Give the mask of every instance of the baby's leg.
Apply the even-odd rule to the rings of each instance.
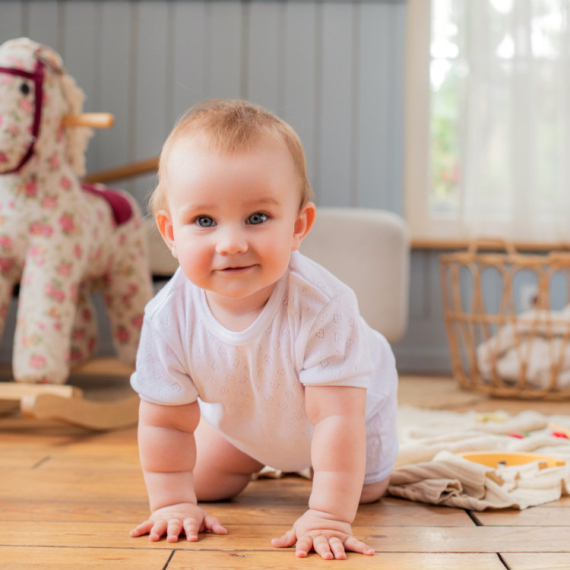
[[[363,486],[363,488],[360,500],[361,504],[374,502],[381,498],[385,492],[388,486],[389,482],[389,476],[381,481]]]
[[[264,465],[239,450],[214,428],[202,417],[195,433],[197,449],[197,457],[194,472],[194,483],[198,501],[218,501],[231,498],[240,493],[247,485],[251,479],[251,475],[262,469]]]

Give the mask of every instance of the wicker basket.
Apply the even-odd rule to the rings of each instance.
[[[570,399],[570,252],[559,252],[542,255],[519,254],[509,242],[485,239],[472,242],[468,250],[441,256],[440,261],[444,314],[454,376],[462,387],[500,397],[559,400]],[[528,297],[533,296],[531,308],[522,306],[525,290]],[[561,305],[559,301],[562,296],[565,302]]]

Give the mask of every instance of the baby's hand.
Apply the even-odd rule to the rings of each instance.
[[[272,545],[276,547],[290,547],[296,543],[296,557],[306,557],[313,548],[324,559],[346,559],[345,551],[353,551],[368,555],[374,555],[374,550],[354,537],[349,523],[335,520],[330,514],[310,509],[294,523],[293,528],[281,537],[272,540]]]
[[[167,534],[167,542],[176,542],[183,529],[188,541],[197,541],[199,532],[208,530],[218,534],[227,534],[227,529],[222,526],[219,520],[215,517],[208,515],[206,511],[192,503],[181,503],[160,508],[153,512],[149,519],[130,531],[130,536],[134,537],[149,534],[149,541],[158,541],[162,535]]]

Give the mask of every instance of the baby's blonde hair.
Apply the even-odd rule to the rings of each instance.
[[[163,145],[159,162],[158,183],[149,200],[149,209],[154,217],[161,210],[168,210],[166,194],[167,186],[167,174],[166,169],[169,156],[175,143],[182,138],[204,135],[208,145],[221,153],[234,154],[249,150],[265,138],[271,138],[279,142],[284,142],[291,155],[299,177],[300,209],[310,200],[313,194],[307,175],[305,153],[299,137],[292,127],[268,110],[258,105],[238,99],[206,100],[191,107],[177,123]]]

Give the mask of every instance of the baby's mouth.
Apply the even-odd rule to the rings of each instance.
[[[224,272],[225,273],[239,273],[244,272],[253,267],[253,265],[249,265],[245,266],[233,266],[220,269],[220,271]]]

